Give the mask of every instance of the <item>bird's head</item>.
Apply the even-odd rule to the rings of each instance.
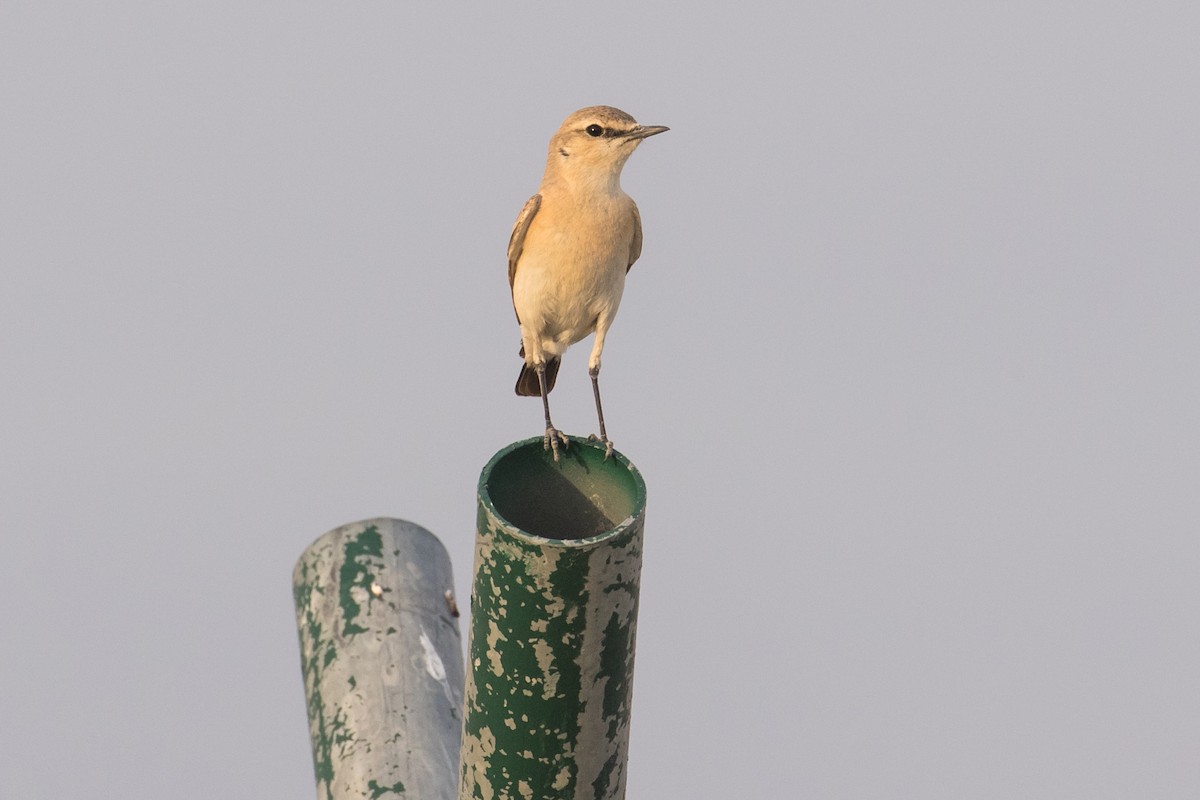
[[[574,183],[580,180],[618,185],[620,172],[629,156],[645,138],[668,130],[667,126],[653,126],[641,125],[629,114],[610,106],[594,106],[579,110],[568,116],[550,141],[547,172],[563,176]]]

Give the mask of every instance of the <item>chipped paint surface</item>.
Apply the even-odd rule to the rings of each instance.
[[[293,582],[318,800],[404,797],[443,800],[455,798],[463,681],[460,633],[443,595],[452,582],[450,561],[439,541],[423,528],[400,520],[380,518],[344,526],[322,536],[305,551],[295,567]]]
[[[445,667],[431,640],[426,632],[422,629],[420,635],[420,643],[424,652],[426,670],[433,679],[440,682],[445,681],[446,677]]]
[[[462,750],[460,800],[516,800],[529,797],[549,800],[619,800],[625,793],[644,507],[644,486],[635,513],[611,531],[584,539],[562,541],[527,534],[500,518],[481,491],[476,543],[471,638]]]

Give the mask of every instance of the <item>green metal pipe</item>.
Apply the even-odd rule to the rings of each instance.
[[[378,518],[339,527],[318,538],[301,556],[292,575],[318,800],[384,800],[393,796],[415,800],[454,800],[460,742],[463,677],[462,655],[450,560],[443,546],[432,533],[414,524],[396,519]]]
[[[461,758],[459,800],[618,800],[625,795],[626,774],[646,488],[636,468],[618,452],[605,461],[603,446],[574,437],[556,465],[539,437],[510,445],[494,456],[480,475],[471,625]]]

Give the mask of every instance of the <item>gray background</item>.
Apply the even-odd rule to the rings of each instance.
[[[476,476],[496,449],[541,431],[538,402],[513,395],[519,339],[506,284],[504,251],[513,219],[539,181],[548,137],[572,109],[605,102],[672,131],[645,143],[627,165],[624,186],[642,207],[647,242],[604,353],[609,431],[650,485],[630,781],[630,798],[1193,798],[1200,795],[1200,378],[1197,371],[1200,297],[1200,13],[1194,3],[862,3],[686,4],[142,3],[62,5],[8,1],[0,6],[0,489],[3,508],[0,793],[3,797],[311,797],[313,788],[289,581],[293,560],[325,529],[374,515],[400,516],[430,527],[452,551],[460,596],[468,593]],[[584,344],[568,354],[554,399],[557,423],[579,435],[594,429]]]

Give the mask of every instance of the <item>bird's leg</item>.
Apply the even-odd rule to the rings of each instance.
[[[592,436],[588,438],[596,439],[605,445],[605,461],[612,455],[614,448],[612,441],[608,439],[606,432],[604,418],[602,408],[600,391],[598,384],[599,367],[598,365],[589,369],[589,374],[591,379],[597,412],[599,427],[599,437]]]
[[[546,427],[544,437],[544,449],[550,449],[553,453],[553,457],[556,463],[559,459],[559,440],[561,439],[564,449],[569,443],[569,439],[563,432],[554,428],[551,419],[548,401],[548,394],[544,363],[538,363],[536,367],[544,409]]]

